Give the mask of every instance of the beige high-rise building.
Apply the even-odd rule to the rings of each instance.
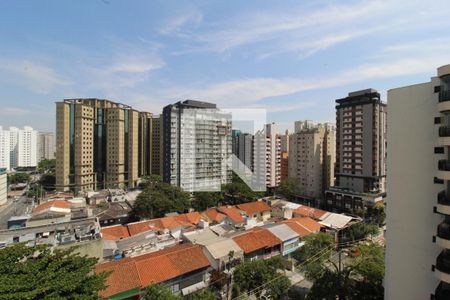
[[[148,151],[151,147],[144,148],[141,143],[146,140],[142,133],[142,119],[151,118],[151,114],[145,115],[140,113],[129,106],[107,100],[89,98],[87,99],[67,99],[56,103],[56,186],[58,190],[70,190],[79,191],[94,190],[104,188],[133,187],[137,182],[140,175],[145,173],[143,168],[150,162]],[[148,150],[142,152],[143,148]]]
[[[316,199],[322,199],[324,190],[333,184],[334,180],[334,167],[336,158],[335,145],[335,132],[334,127],[330,124],[315,124],[309,121],[303,122],[296,122],[296,132],[290,136],[288,166],[288,177],[294,179],[303,191],[303,196],[310,197]]]
[[[253,147],[253,169],[257,177],[258,184],[266,183],[265,184],[267,188],[274,188],[280,185],[281,177],[281,141],[280,136],[277,132],[277,126],[275,123],[265,124],[264,129],[255,133],[253,140],[254,140]]]
[[[437,75],[427,82],[388,90],[389,115],[387,128],[389,148],[387,192],[387,220],[384,288],[385,290],[384,300],[409,299],[413,300],[428,299],[442,300],[450,298],[450,142],[450,64],[437,69]]]
[[[163,126],[162,117],[161,115],[158,117],[153,117],[152,122],[152,137],[151,135],[152,146],[151,150],[152,164],[151,169],[153,174],[159,175],[163,176]]]
[[[45,159],[50,160],[55,158],[55,141],[54,134],[51,132],[39,132],[38,135],[38,162]]]

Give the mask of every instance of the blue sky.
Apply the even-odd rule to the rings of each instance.
[[[0,1],[0,123],[3,127],[30,125],[39,130],[54,130],[55,116],[54,102],[65,98],[84,97],[108,98],[128,104],[139,110],[145,110],[158,114],[164,105],[188,98],[214,102],[221,107],[236,107],[267,108],[269,121],[279,122],[281,128],[292,128],[294,120],[309,119],[320,121],[331,121],[335,120],[334,99],[346,96],[349,91],[371,87],[379,90],[384,96],[389,88],[426,81],[435,74],[436,67],[450,62],[450,6],[448,1],[255,1],[120,1],[112,0],[56,1]]]

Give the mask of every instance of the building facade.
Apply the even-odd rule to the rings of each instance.
[[[67,99],[56,103],[56,186],[58,190],[66,190],[83,191],[110,188],[131,187],[135,186],[140,175],[145,174],[143,170],[149,170],[148,165],[150,161],[148,151],[152,148],[143,146],[146,136],[139,132],[143,125],[142,120],[152,116],[142,114],[126,105],[102,99],[86,98],[87,99]]]
[[[0,205],[3,205],[7,203],[7,172],[6,168],[0,168]]]
[[[315,124],[310,121],[296,122],[296,132],[290,136],[288,171],[288,176],[297,183],[305,196],[317,199],[322,199],[324,191],[334,183],[334,167],[336,158],[335,145],[335,133],[334,126],[330,124]]]
[[[163,181],[178,186],[189,192],[219,190],[221,185],[227,183],[231,180],[231,169],[228,165],[228,160],[231,156],[232,152],[231,119],[231,115],[220,111],[215,104],[191,100],[184,100],[163,108],[163,145],[164,151],[163,158]]]
[[[10,127],[9,130],[5,130],[0,127],[0,167],[6,168],[8,170],[19,167],[36,167],[38,160],[38,132],[31,127],[26,126],[21,129],[14,127]]]
[[[276,133],[277,128],[275,123],[269,123],[271,124],[266,124],[264,130],[261,130],[255,133],[254,137],[253,152],[253,168],[254,172],[258,178],[258,183],[265,182],[266,187],[273,188],[279,186],[281,179],[281,144],[280,135]]]
[[[449,166],[450,134],[449,128],[450,96],[450,64],[438,69],[436,76],[429,82],[388,90],[389,111],[388,118],[388,135],[389,149],[387,195],[387,221],[385,266],[385,299],[450,299],[450,207],[449,194],[450,170]]]
[[[386,125],[387,105],[381,101],[380,95],[374,88],[350,93],[348,97],[336,100],[336,145],[335,186],[327,190],[325,195],[327,208],[340,211],[362,209],[382,200],[385,194],[386,170]]]
[[[50,160],[55,158],[55,141],[54,134],[50,132],[39,132],[38,135],[38,162],[44,159]]]

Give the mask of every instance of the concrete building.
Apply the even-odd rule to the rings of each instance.
[[[151,166],[152,174],[163,175],[163,127],[162,116],[152,117],[152,134],[151,138],[152,144],[151,160],[152,164]]]
[[[386,171],[386,123],[387,105],[381,101],[380,95],[374,88],[350,93],[344,98],[336,100],[336,160],[335,173],[336,179],[335,186],[326,191],[326,208],[340,211],[345,210],[349,211],[364,208],[382,200],[385,193]]]
[[[6,168],[4,169],[9,170],[11,169],[10,162],[10,134],[8,130],[3,130],[3,129],[0,125],[0,168]]]
[[[91,98],[85,99],[67,99],[56,103],[56,186],[58,190],[65,190],[72,189],[76,191],[83,191],[107,188],[134,187],[140,175],[151,168],[147,165],[151,162],[148,152],[152,147],[145,147],[141,144],[146,142],[147,135],[139,134],[139,130],[143,126],[142,121],[150,116],[144,115],[126,105],[106,100]]]
[[[6,169],[4,168],[0,168],[0,205],[3,205],[7,203],[7,176]]]
[[[226,165],[232,153],[231,115],[220,111],[215,104],[191,100],[184,100],[163,108],[163,145],[164,149],[163,172],[163,180],[190,192],[199,191],[219,190],[222,184],[228,183],[231,179],[231,169]]]
[[[256,179],[259,183],[265,182],[265,185],[269,188],[277,187],[280,183],[281,179],[281,143],[280,136],[276,131],[276,123],[265,124],[265,128],[255,133],[254,139],[253,160],[253,169],[256,176],[261,178]]]
[[[386,251],[385,262],[386,268],[384,284],[385,288],[385,299],[450,299],[450,224],[449,220],[450,210],[449,192],[450,170],[448,161],[450,152],[449,123],[450,101],[450,65],[438,68],[437,75],[428,82],[394,89],[388,91],[389,112],[388,117],[388,135],[389,149],[387,193],[387,214]]]
[[[251,170],[253,169],[253,135],[252,135],[248,133],[243,133],[238,138],[239,142],[238,146],[238,157],[244,164],[246,166]]]
[[[139,147],[138,154],[138,172],[139,176],[144,176],[153,174],[158,175],[162,175],[162,134],[161,119],[148,112],[139,112],[139,125],[138,140],[139,138],[138,147]]]
[[[50,160],[55,158],[55,143],[54,134],[50,132],[39,132],[38,135],[38,162],[44,159]]]
[[[298,185],[303,191],[303,196],[310,197],[317,199],[322,199],[324,191],[334,183],[334,167],[336,158],[335,145],[336,141],[334,127],[330,124],[315,124],[310,121],[298,121],[295,123],[296,131],[290,138],[288,165],[288,177],[296,181]]]
[[[0,127],[0,167],[6,168],[8,170],[19,167],[37,167],[38,151],[38,132],[29,126],[26,126],[22,129],[14,127],[10,127],[9,130],[5,130]]]

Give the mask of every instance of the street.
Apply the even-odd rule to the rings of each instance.
[[[7,221],[13,216],[17,216],[22,215],[27,212],[26,211],[28,205],[27,202],[27,198],[25,195],[21,196],[16,200],[8,199],[8,204],[3,207],[0,208],[0,229],[7,229]]]

